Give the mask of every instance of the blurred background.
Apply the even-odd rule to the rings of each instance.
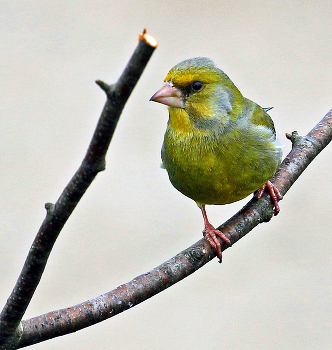
[[[84,156],[105,101],[104,92],[93,82],[98,78],[110,83],[117,80],[137,44],[138,35],[144,28],[159,41],[159,45],[124,110],[107,156],[107,169],[98,175],[66,225],[54,247],[43,277],[24,318],[28,318],[76,304],[109,291],[160,264],[201,238],[203,220],[195,203],[175,190],[169,182],[166,171],[160,169],[160,149],[168,117],[166,107],[148,100],[160,88],[169,69],[184,59],[196,56],[207,56],[226,72],[244,95],[265,107],[275,107],[270,112],[286,155],[292,148],[284,133],[295,131],[306,135],[332,107],[332,6],[330,1],[153,1],[33,1],[1,0],[0,5],[1,90],[0,94],[1,124],[0,134],[1,194],[0,206],[1,308],[12,290],[34,237],[45,216],[44,202],[55,202]],[[222,266],[215,259],[190,277],[147,301],[109,320],[72,334],[34,345],[34,349],[211,349],[244,350],[287,349],[327,349],[332,347],[332,279],[331,196],[332,146],[321,153],[293,186],[281,203],[281,213],[269,223],[261,225],[225,252]],[[247,199],[230,205],[206,207],[210,220],[217,227],[247,203]]]

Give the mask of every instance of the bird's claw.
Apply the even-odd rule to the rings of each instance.
[[[256,194],[256,198],[261,198],[265,190],[266,189],[267,189],[271,197],[273,205],[274,205],[274,214],[277,215],[280,211],[279,204],[278,206],[278,201],[282,199],[283,197],[277,187],[275,187],[270,181],[266,181],[268,182],[262,186],[258,191]]]
[[[207,240],[209,243],[215,250],[219,259],[219,263],[223,262],[222,261],[222,257],[221,244],[219,239],[217,238],[219,237],[224,241],[230,246],[232,245],[232,244],[228,237],[221,231],[216,229],[211,225],[206,225],[205,229],[203,231],[203,235]]]

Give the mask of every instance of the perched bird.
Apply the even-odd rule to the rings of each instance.
[[[256,196],[260,199],[265,189],[269,190],[275,209],[275,216],[279,211],[278,200],[283,199],[278,189],[268,180],[273,176],[281,161],[282,151],[277,141],[273,122],[265,109],[243,96],[227,75],[208,58],[198,57],[183,61],[175,66],[168,72],[163,87],[154,94],[150,100],[167,105],[169,110],[169,118],[161,152],[162,160],[162,167],[166,168],[171,182],[175,188],[196,202],[201,209],[205,226],[203,235],[216,251],[220,262],[222,257],[219,237],[230,245],[230,240],[221,231],[217,230],[209,223],[204,205],[220,205],[235,202],[258,190]]]

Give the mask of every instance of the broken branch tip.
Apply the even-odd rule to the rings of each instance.
[[[151,36],[147,34],[147,30],[144,28],[142,33],[139,34],[139,41],[143,40],[149,45],[154,48],[157,47],[158,43],[156,39]]]

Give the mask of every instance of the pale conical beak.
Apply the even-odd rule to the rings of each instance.
[[[164,104],[171,107],[185,108],[185,105],[182,92],[177,88],[173,86],[169,83],[165,83],[163,87],[156,92],[150,99],[150,101],[153,101]]]

